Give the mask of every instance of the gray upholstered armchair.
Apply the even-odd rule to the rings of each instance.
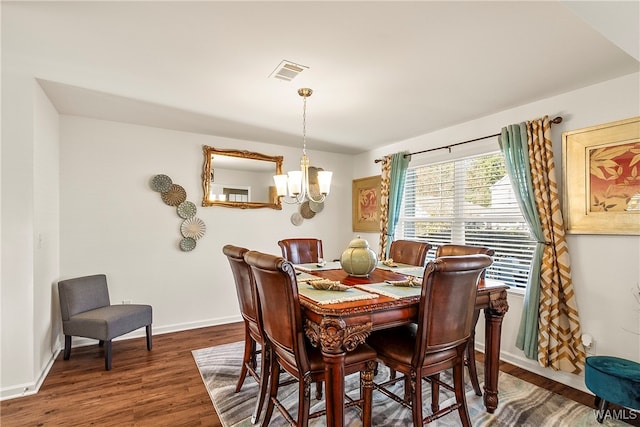
[[[133,331],[142,327],[146,327],[147,350],[151,350],[152,346],[152,307],[148,305],[133,304],[111,305],[108,292],[106,276],[102,274],[59,281],[58,285],[63,331],[65,337],[64,360],[68,360],[70,356],[72,336],[77,336],[95,339],[99,340],[99,345],[105,347],[105,370],[111,370],[112,339]]]

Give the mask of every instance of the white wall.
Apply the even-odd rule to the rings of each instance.
[[[61,120],[61,259],[60,270],[62,278],[98,273],[107,273],[113,303],[125,300],[154,305],[154,331],[158,333],[240,320],[233,279],[221,247],[229,243],[280,255],[277,240],[297,236],[321,237],[328,257],[337,257],[348,242],[350,231],[350,201],[350,156],[313,152],[308,153],[314,165],[333,169],[335,182],[322,212],[296,228],[289,220],[295,206],[286,205],[283,210],[263,209],[235,209],[223,207],[202,207],[201,177],[203,160],[202,144],[224,149],[240,149],[285,156],[285,170],[298,167],[301,150],[276,146],[76,117],[63,116]],[[178,247],[181,220],[173,207],[164,204],[159,194],[148,187],[150,179],[161,172],[186,189],[187,199],[198,206],[197,216],[205,222],[208,231],[192,252],[182,252]]]
[[[59,116],[48,98],[39,86],[35,84],[34,109],[34,212],[33,236],[34,258],[33,278],[34,288],[33,296],[34,335],[34,369],[36,374],[47,369],[57,351],[58,336],[61,332],[60,316],[57,292],[57,281],[59,277],[59,258],[60,236],[59,229],[60,217],[59,194]]]
[[[0,372],[3,389],[7,384],[14,390],[22,390],[30,386],[37,375],[34,370],[34,354],[33,333],[34,329],[33,304],[33,219],[34,180],[33,171],[33,141],[34,123],[33,119],[34,81],[22,77],[9,67],[4,66],[2,72],[3,102],[2,133],[2,223],[1,327],[1,343]],[[16,100],[11,103],[11,108],[7,108],[6,98]]]
[[[640,236],[590,235],[568,235],[568,241],[572,266],[572,276],[583,332],[593,335],[596,343],[595,353],[618,356],[640,361],[640,308],[632,297],[631,291],[640,280]],[[413,152],[446,145],[500,132],[503,126],[548,115],[552,118],[558,115],[564,117],[561,124],[552,126],[552,137],[558,182],[562,190],[562,157],[561,136],[563,132],[640,115],[640,74],[634,74],[551,98],[546,99],[395,144],[357,156],[354,168],[354,177],[360,177],[378,174],[381,169],[372,161],[384,155],[406,150]],[[519,324],[522,305],[522,295],[509,293],[510,309],[504,319],[502,339],[502,358],[540,374],[580,389],[585,389],[583,377],[540,368],[536,362],[526,359],[514,344]],[[497,148],[497,138],[453,148],[451,156],[446,150],[412,156],[411,166],[458,156],[476,154],[489,147]],[[482,319],[479,323],[477,342],[481,345],[484,339]],[[378,239],[375,234],[363,233],[376,248]]]
[[[6,66],[3,70],[3,97],[8,97],[11,107],[3,109],[2,144],[2,228],[1,323],[2,332],[0,352],[2,396],[33,393],[44,378],[57,351],[58,335],[60,328],[56,321],[59,317],[53,286],[59,275],[59,221],[58,114],[35,80],[26,77]]]

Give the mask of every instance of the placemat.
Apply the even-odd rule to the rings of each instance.
[[[396,268],[391,271],[408,276],[410,275],[416,277],[423,277],[425,268],[424,267],[412,266],[413,267]]]
[[[331,304],[352,301],[366,299],[373,299],[378,298],[378,295],[363,291],[363,290],[352,287],[346,291],[341,291],[319,290],[312,287],[307,283],[300,283],[299,281],[298,286],[299,294],[314,301],[319,304]]]
[[[337,270],[342,269],[341,265],[339,261],[326,262],[325,266],[319,266],[315,263],[294,264],[294,268],[301,271],[316,271],[333,270]]]
[[[411,287],[394,286],[384,282],[378,283],[357,285],[355,286],[366,291],[379,293],[381,295],[387,296],[391,298],[398,299],[402,298],[420,296],[421,292],[421,286]]]

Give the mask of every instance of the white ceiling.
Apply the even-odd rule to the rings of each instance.
[[[307,137],[310,148],[354,154],[640,70],[639,69],[640,2],[481,2],[298,2],[217,2],[2,2],[2,66],[26,66],[32,70],[60,113],[77,115],[292,146],[301,146],[302,100],[297,94],[298,87],[311,87],[315,93],[308,99]],[[290,83],[268,77],[283,59],[310,67]]]

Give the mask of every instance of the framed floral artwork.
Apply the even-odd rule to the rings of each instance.
[[[381,182],[381,175],[353,180],[352,188],[352,217],[353,231],[370,232],[376,232],[380,230],[380,204]]]
[[[617,234],[640,235],[640,116],[628,119],[562,133],[562,142],[564,182],[564,208],[567,233],[580,234]]]

